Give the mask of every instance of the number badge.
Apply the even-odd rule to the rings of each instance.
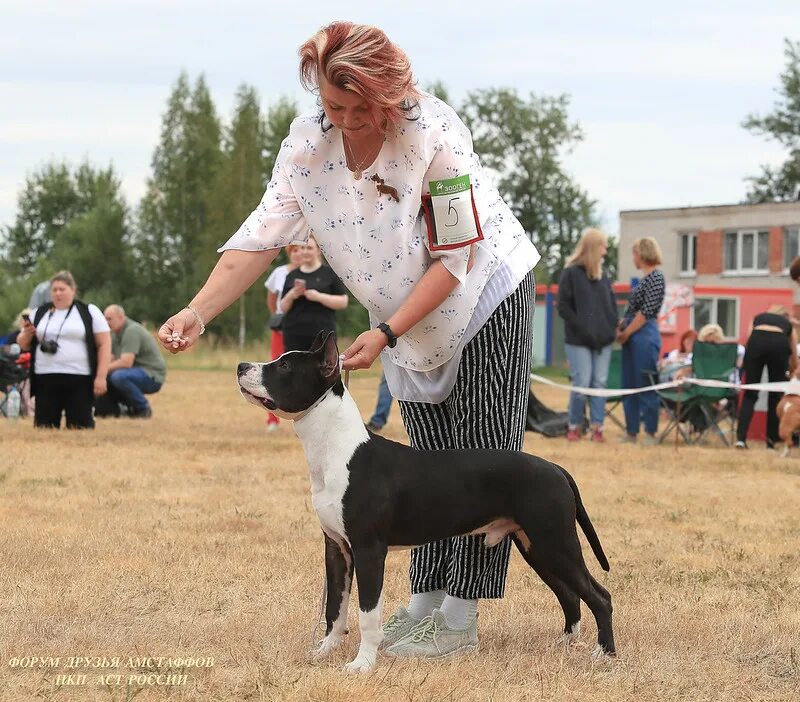
[[[422,203],[426,221],[429,243],[430,251],[453,249],[470,245],[483,239],[483,236],[475,204],[469,174],[451,179],[430,181],[430,194],[423,195]]]

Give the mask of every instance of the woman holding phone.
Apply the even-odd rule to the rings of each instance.
[[[280,310],[284,315],[282,326],[285,351],[309,350],[318,331],[336,331],[335,311],[347,308],[349,300],[345,286],[331,268],[323,264],[320,249],[315,239],[310,235],[306,244],[299,245],[301,265],[288,273],[280,302]]]

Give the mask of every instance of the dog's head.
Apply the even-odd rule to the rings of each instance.
[[[242,395],[250,402],[287,419],[294,419],[308,409],[332,387],[340,382],[339,356],[334,332],[319,332],[309,351],[288,351],[274,361],[267,363],[239,363],[237,370],[237,377]]]

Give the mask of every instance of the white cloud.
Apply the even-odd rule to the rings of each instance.
[[[610,222],[620,208],[736,201],[745,195],[744,176],[758,173],[760,163],[781,161],[781,150],[739,127],[748,111],[769,111],[783,64],[783,38],[800,26],[800,7],[795,0],[755,4],[738,0],[675,1],[668,3],[509,0],[488,8],[485,0],[432,2],[415,0],[399,5],[366,4],[361,0],[309,0],[301,4],[238,0],[222,3],[211,0],[4,0],[0,38],[0,225],[13,219],[15,197],[26,176],[51,158],[88,159],[99,165],[114,164],[132,204],[141,197],[169,92],[180,70],[186,69],[192,78],[205,72],[221,117],[228,119],[235,86],[245,81],[258,87],[264,104],[283,94],[301,95],[296,76],[296,49],[300,42],[335,15],[379,24],[408,51],[422,80],[442,79],[457,99],[475,87],[509,85],[524,93],[571,93],[570,117],[581,122],[587,137],[566,161]]]

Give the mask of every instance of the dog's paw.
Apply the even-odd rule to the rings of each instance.
[[[368,673],[374,668],[375,661],[359,655],[351,662],[344,666],[344,670],[349,673]]]
[[[606,650],[603,646],[598,643],[593,650],[591,656],[593,661],[597,663],[608,662],[612,660],[616,657],[616,652],[610,652]]]
[[[331,633],[326,636],[320,643],[319,647],[313,651],[312,655],[314,659],[321,659],[326,657],[343,642],[343,635]]]
[[[558,642],[565,646],[574,644],[577,640],[580,634],[581,622],[577,620],[572,626],[569,632],[562,633],[562,634]]]

